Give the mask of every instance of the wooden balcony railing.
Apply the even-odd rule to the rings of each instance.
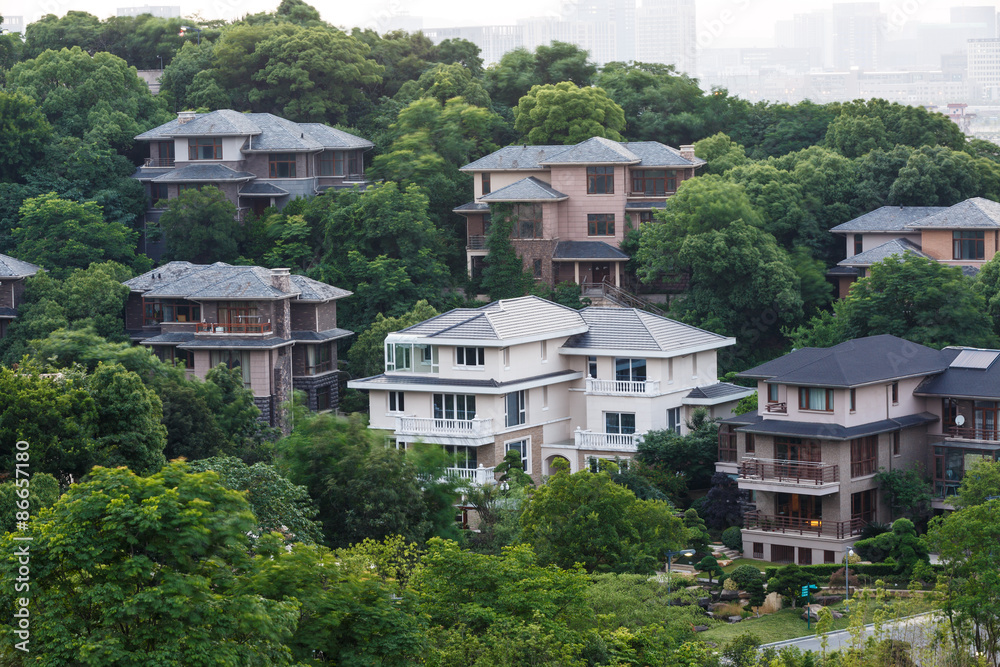
[[[748,512],[744,518],[744,525],[746,529],[786,533],[843,539],[860,533],[866,522],[864,518],[855,518],[848,521],[831,521],[818,518],[805,518],[775,515],[767,515],[756,512]]]
[[[770,402],[765,404],[765,412],[779,414],[787,414],[787,402]]]
[[[811,484],[818,485],[839,482],[839,466],[835,464],[825,464],[821,463],[784,460],[749,458],[741,461],[739,474],[741,479],[755,479],[802,484]]]
[[[949,426],[946,435],[953,438],[994,442],[1000,441],[1000,429],[993,428],[971,427],[967,427]]]
[[[175,166],[175,158],[146,158],[143,165],[145,167],[157,167],[162,168],[167,167],[171,168]]]
[[[486,236],[480,235],[472,235],[468,237],[467,244],[467,249],[472,250],[482,250],[486,249]]]
[[[718,462],[733,463],[737,462],[737,434],[732,432],[724,432],[720,430],[718,437],[719,446],[718,455]]]
[[[201,322],[197,324],[196,332],[201,333],[240,334],[260,334],[269,333],[273,330],[270,322],[256,323],[217,323]]]

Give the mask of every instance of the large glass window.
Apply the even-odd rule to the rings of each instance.
[[[250,371],[250,352],[245,350],[212,350],[210,353],[210,364],[213,368],[219,364],[223,364],[230,368],[239,368],[242,375],[244,386],[248,388],[251,386]]]
[[[385,349],[386,371],[405,371],[425,373],[437,373],[439,369],[438,358],[438,347],[429,345],[406,343],[386,343]]]
[[[306,375],[314,375],[332,370],[331,347],[329,343],[315,345],[306,345]]]
[[[172,166],[175,158],[175,146],[174,141],[163,141],[157,142],[158,148],[158,153],[161,166]]]
[[[854,234],[854,254],[857,255],[863,252],[863,234]]]
[[[542,238],[543,229],[542,218],[542,206],[535,204],[518,204],[514,206],[513,213],[515,217],[515,222],[512,228],[511,238],[526,239]]]
[[[151,182],[150,185],[150,204],[152,208],[164,208],[167,206],[168,194],[168,188],[167,184]]]
[[[506,416],[505,425],[509,427],[520,425],[526,423],[525,391],[519,391],[508,393],[505,398]]]
[[[775,444],[776,458],[780,460],[803,462],[821,462],[821,444],[816,441],[779,436],[775,438]]]
[[[629,413],[605,412],[606,433],[613,434],[631,434],[635,433],[635,413]]]
[[[876,495],[876,490],[873,489],[851,494],[851,514],[852,522],[863,524],[869,523],[875,520]]]
[[[182,300],[153,300],[144,302],[144,326],[155,326],[163,322],[197,322],[201,320],[200,304],[190,302]]]
[[[391,412],[405,412],[405,396],[404,392],[398,391],[388,391],[388,410]]]
[[[458,366],[470,366],[468,367],[484,366],[485,362],[485,351],[483,347],[456,347],[456,361]]]
[[[588,194],[614,194],[614,166],[592,166],[587,168]]]
[[[851,477],[857,477],[874,474],[877,468],[878,440],[878,436],[871,436],[857,439],[851,440]]]
[[[269,154],[269,178],[296,178],[296,155],[293,153],[277,153],[275,154]]]
[[[785,493],[776,493],[776,509],[779,516],[802,519],[821,521],[822,517],[822,502],[820,497],[805,495]]]
[[[474,469],[478,467],[477,452],[477,448],[471,446],[449,445],[444,445],[444,450],[454,458],[453,467],[467,469]]]
[[[985,259],[985,231],[965,231],[953,231],[953,259],[977,260],[981,260]]]
[[[433,410],[435,419],[458,420],[471,420],[475,418],[476,412],[476,395],[452,394],[433,394]]]
[[[489,172],[483,172],[481,175],[482,191],[482,195],[490,194],[491,190],[491,176]]]
[[[676,170],[632,170],[632,193],[650,196],[661,196],[676,191],[677,183]]]
[[[219,160],[223,159],[222,143],[222,138],[212,137],[214,138],[205,138],[189,139],[189,160]]]
[[[646,359],[617,358],[615,361],[616,381],[621,381],[644,382],[647,378],[646,367],[647,369]]]
[[[681,430],[681,408],[677,407],[667,409],[667,429],[679,434]]]
[[[615,214],[588,214],[588,236],[615,236]]]
[[[513,442],[505,443],[505,453],[513,450],[519,453],[521,460],[522,468],[525,472],[529,472],[529,441],[525,439]]]
[[[800,410],[826,411],[830,412],[834,410],[834,391],[831,389],[819,388],[799,387],[799,406]]]

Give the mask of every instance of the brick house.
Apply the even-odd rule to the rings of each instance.
[[[627,255],[618,248],[627,230],[652,219],[653,211],[663,207],[667,198],[705,162],[694,156],[694,146],[684,146],[679,150],[657,142],[619,142],[595,137],[574,145],[508,146],[460,168],[474,177],[474,200],[454,210],[467,219],[467,267],[470,277],[480,273],[486,253],[485,240],[491,224],[491,204],[512,205],[518,222],[511,239],[525,266],[538,279],[553,285],[561,282],[622,284]]]
[[[42,270],[39,266],[6,255],[0,254],[0,338],[4,337],[10,324],[17,316],[17,309],[23,299],[23,295],[26,279]]]
[[[210,265],[198,265],[176,260],[123,283],[131,289],[126,305],[126,328],[132,340],[149,347],[160,359],[183,364],[190,373],[203,378],[209,369],[221,363],[241,370],[245,386],[253,391],[255,404],[261,409],[263,422],[286,429],[280,406],[291,399],[293,389],[304,391],[311,410],[335,409],[339,402],[339,372],[337,368],[337,341],[354,333],[337,327],[336,301],[352,293],[299,275],[291,275],[288,269],[271,269],[255,266],[232,266],[221,262]]]
[[[369,392],[370,427],[384,431],[399,448],[415,441],[440,444],[458,458],[453,473],[480,483],[493,483],[493,468],[511,449],[519,451],[525,468],[537,482],[550,473],[553,460],[565,459],[575,473],[597,458],[631,459],[646,431],[669,428],[682,432],[693,408],[703,406],[714,416],[729,416],[737,401],[753,391],[717,381],[716,351],[735,344],[735,340],[635,309],[594,307],[578,311],[532,296],[494,302],[480,308],[452,310],[388,336],[385,342],[385,372],[377,376],[349,381],[348,386]]]
[[[225,109],[203,114],[187,111],[178,113],[178,118],[138,135],[135,140],[149,144],[149,157],[133,176],[144,185],[149,202],[145,222],[157,222],[169,200],[177,197],[183,189],[212,185],[223,191],[241,218],[249,211],[258,215],[271,206],[280,208],[298,197],[311,197],[331,188],[364,186],[364,153],[373,147],[372,142],[320,123],[296,123],[268,113],[243,113]],[[146,253],[156,259],[162,254],[162,242],[147,243]]]
[[[830,348],[803,348],[739,374],[758,381],[758,412],[721,420],[717,470],[734,475],[740,488],[752,492],[754,509],[744,517],[744,553],[751,558],[803,564],[840,562],[868,521],[890,522],[890,510],[874,478],[879,469],[893,470],[920,467],[933,482],[935,509],[951,509],[948,498],[954,495],[969,462],[981,456],[994,461],[1000,457],[1000,428],[996,419],[1000,403],[1000,351],[951,348],[936,350],[888,335],[852,340]]]

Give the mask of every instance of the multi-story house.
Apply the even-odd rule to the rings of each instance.
[[[240,218],[248,212],[259,214],[271,206],[278,208],[299,197],[311,197],[330,188],[351,187],[364,184],[364,153],[374,147],[370,141],[320,123],[296,123],[268,113],[242,113],[224,109],[201,114],[190,111],[180,112],[176,119],[138,135],[135,140],[149,144],[149,157],[133,176],[145,185],[149,203],[145,223],[157,223],[167,203],[185,189],[211,185],[219,188],[234,205]],[[162,243],[147,243],[146,253],[157,258],[162,252]]]
[[[0,253],[0,338],[4,337],[10,324],[17,316],[17,309],[22,301],[26,278],[34,275],[42,269],[38,266]]]
[[[949,207],[901,207],[885,206],[834,227],[831,232],[843,235],[846,241],[846,258],[827,274],[838,282],[840,298],[846,296],[851,284],[859,278],[867,276],[872,265],[894,255],[898,256],[908,252],[945,264],[960,266],[966,274],[975,274],[981,265],[993,258],[1000,248],[1000,204],[983,198],[972,198]]]
[[[336,301],[352,293],[299,275],[291,275],[287,268],[270,269],[257,266],[234,266],[219,262],[211,265],[198,265],[176,260],[123,283],[131,289],[126,305],[126,328],[133,340],[147,346],[162,360],[183,364],[188,371],[201,378],[218,363],[240,369],[245,386],[253,391],[255,404],[262,410],[261,420],[285,429],[281,406],[291,399],[293,389],[305,391],[311,410],[335,409],[339,401],[339,374],[337,368],[337,341],[354,333],[337,327]]]
[[[977,456],[996,460],[1000,452],[997,411],[1000,406],[1000,351],[948,348],[939,351],[892,336],[882,335],[849,341],[830,348],[803,348],[739,374],[758,381],[758,412],[721,420],[718,470],[736,476],[740,488],[752,492],[755,509],[746,515],[743,535],[745,555],[775,562],[838,563],[868,521],[890,522],[892,514],[875,480],[876,472],[919,467],[935,482],[935,508],[948,510],[948,495],[954,495],[967,463]]]
[[[415,441],[441,444],[456,456],[455,473],[479,483],[493,483],[493,469],[511,449],[519,452],[525,468],[537,481],[549,474],[554,459],[565,459],[573,471],[582,470],[592,458],[632,458],[644,432],[669,428],[682,432],[692,408],[704,405],[714,416],[729,416],[737,401],[753,391],[717,381],[716,350],[735,344],[735,340],[635,309],[589,308],[579,311],[531,296],[495,302],[476,309],[456,309],[386,336],[384,374],[350,381],[347,386],[369,391],[371,428],[384,430],[399,448]]]
[[[535,277],[553,285],[561,282],[622,284],[628,256],[618,248],[627,230],[652,219],[654,209],[663,208],[666,199],[705,162],[694,155],[694,146],[683,146],[678,150],[657,142],[619,142],[595,137],[574,145],[508,146],[460,168],[474,177],[474,201],[454,209],[467,218],[467,265],[470,276],[480,273],[487,252],[485,240],[492,222],[490,204],[512,205],[517,222],[511,236],[514,247]]]

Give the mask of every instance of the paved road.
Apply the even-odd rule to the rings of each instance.
[[[899,639],[915,645],[928,645],[932,640],[932,616],[934,612],[928,612],[883,625],[883,635],[887,638]],[[809,651],[820,652],[822,649],[819,636],[808,636],[764,645],[760,648],[771,647],[779,649],[788,646],[795,646],[804,652]],[[827,632],[827,651],[834,651],[842,647],[851,645],[852,639],[850,632],[846,630]],[[864,627],[864,638],[871,636],[874,631],[874,624],[869,624]]]

